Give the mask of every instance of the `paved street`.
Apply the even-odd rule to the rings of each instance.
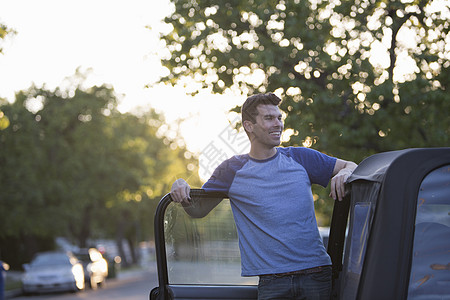
[[[151,289],[157,285],[156,263],[153,263],[143,269],[124,271],[119,273],[117,278],[111,279],[107,281],[105,287],[94,290],[89,289],[76,293],[59,293],[38,295],[26,296],[19,296],[9,299],[16,300],[77,300],[81,299],[98,300],[122,299],[129,300],[148,300]]]

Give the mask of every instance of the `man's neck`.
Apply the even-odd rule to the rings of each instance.
[[[270,158],[274,156],[277,152],[277,151],[276,147],[265,149],[256,149],[253,147],[251,147],[249,154],[251,158],[259,160],[262,160]]]

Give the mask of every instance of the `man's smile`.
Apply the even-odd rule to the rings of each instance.
[[[281,131],[277,130],[278,131],[273,131],[269,132],[270,135],[276,137],[281,137]]]

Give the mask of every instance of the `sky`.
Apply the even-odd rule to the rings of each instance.
[[[173,11],[169,0],[132,0],[128,1],[106,0],[0,0],[0,22],[15,30],[17,33],[3,42],[3,55],[0,55],[0,97],[13,101],[15,92],[29,88],[33,83],[39,87],[44,86],[50,89],[67,85],[67,78],[73,76],[78,68],[87,74],[86,86],[109,84],[113,86],[120,99],[119,110],[124,113],[150,107],[163,114],[168,124],[174,124],[178,120],[183,120],[178,130],[184,139],[189,150],[199,155],[203,176],[208,176],[216,162],[211,164],[212,159],[218,160],[248,149],[242,146],[243,140],[239,135],[240,145],[235,147],[231,140],[230,121],[236,121],[236,116],[228,114],[229,109],[244,102],[240,97],[211,95],[205,92],[193,98],[188,96],[182,88],[161,85],[150,88],[144,86],[155,83],[167,72],[161,65],[160,56],[164,48],[159,39],[159,33],[168,30],[161,20]],[[231,141],[232,147],[223,147],[224,141],[229,146]]]

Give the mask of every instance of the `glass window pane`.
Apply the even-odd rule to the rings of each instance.
[[[341,299],[355,299],[359,283],[367,245],[368,237],[373,219],[373,215],[381,186],[379,182],[371,182],[361,181],[352,184],[352,201],[350,215],[350,219],[348,235],[346,239],[346,243],[344,256],[343,283],[341,294]]]
[[[171,203],[165,212],[165,233],[169,284],[228,284],[253,285],[257,283],[257,277],[241,277],[240,256],[237,233],[229,201],[225,199],[204,218],[196,219],[190,217],[179,204]],[[208,201],[208,199],[201,199],[198,201]]]
[[[349,272],[357,274],[361,274],[363,262],[364,261],[366,245],[368,237],[369,226],[371,219],[372,214],[371,209],[371,203],[356,203],[354,210],[353,217],[354,223],[352,233],[350,237],[351,239],[348,269]]]
[[[448,165],[437,169],[427,175],[420,186],[417,202],[417,209],[413,250],[413,254],[409,286],[408,295],[408,299],[448,299],[450,292],[450,165]]]

